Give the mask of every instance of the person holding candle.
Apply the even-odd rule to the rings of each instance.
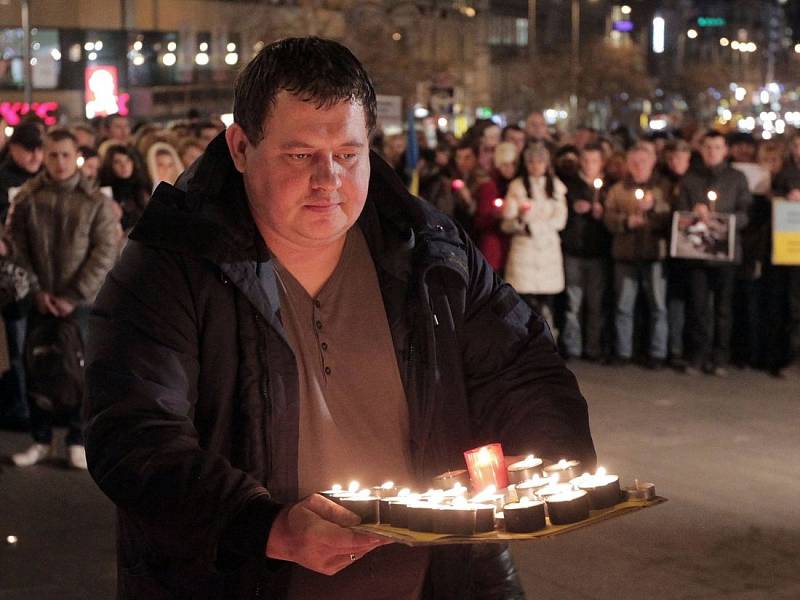
[[[732,304],[736,267],[742,257],[741,233],[748,224],[748,214],[752,198],[745,175],[727,164],[728,147],[725,136],[714,130],[704,133],[700,148],[703,164],[689,170],[682,182],[679,203],[680,210],[691,211],[700,219],[707,222],[712,218],[709,192],[713,192],[714,212],[725,215],[735,215],[736,243],[734,262],[714,261],[693,261],[688,272],[690,300],[688,308],[690,312],[689,333],[691,358],[687,373],[692,374],[700,371],[726,377],[729,358],[732,326]]]
[[[531,306],[545,317],[552,332],[556,335],[554,303],[554,296],[564,290],[563,258],[559,233],[564,228],[567,219],[566,188],[562,181],[553,173],[549,152],[543,144],[535,144],[528,147],[523,154],[524,162],[521,176],[511,182],[504,204],[502,230],[512,236],[505,274],[507,280]]]
[[[91,475],[119,509],[119,598],[299,598],[310,597],[399,598],[515,598],[523,595],[507,548],[499,545],[410,549],[350,530],[359,517],[314,492],[357,476],[366,489],[388,479],[420,489],[436,475],[463,466],[463,452],[488,440],[499,441],[510,455],[534,452],[543,458],[576,457],[591,470],[595,458],[586,403],[548,335],[546,325],[492,270],[455,222],[409,194],[390,167],[367,144],[377,113],[374,89],[360,62],[341,44],[317,38],[291,38],[267,45],[239,75],[234,98],[234,122],[174,186],[160,185],[99,296],[92,323],[87,370],[87,453]]]
[[[610,237],[603,221],[605,199],[607,190],[603,178],[604,159],[602,146],[588,143],[581,151],[579,176],[566,181],[568,214],[567,224],[561,234],[564,257],[567,302],[564,329],[561,341],[566,356],[573,358],[585,358],[592,361],[600,360],[602,352],[601,339],[603,327],[603,300],[607,282],[608,262],[610,255]]]
[[[605,222],[613,237],[612,250],[614,261],[614,284],[616,299],[616,361],[623,365],[630,362],[633,354],[634,310],[641,285],[648,301],[650,325],[647,367],[660,368],[666,359],[667,341],[666,281],[663,262],[667,254],[667,240],[672,210],[655,183],[654,173],[656,155],[651,143],[641,142],[628,151],[627,160],[629,175],[625,180],[614,185],[609,192],[606,203]]]

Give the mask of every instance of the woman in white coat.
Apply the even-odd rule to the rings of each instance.
[[[536,143],[525,149],[522,175],[511,182],[504,202],[502,230],[513,235],[505,272],[506,279],[528,303],[543,315],[555,336],[553,303],[555,295],[562,292],[565,286],[562,251],[559,232],[565,227],[568,215],[565,184],[553,174],[549,152],[543,144]]]

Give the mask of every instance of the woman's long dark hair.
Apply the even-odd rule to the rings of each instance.
[[[121,206],[123,212],[122,227],[126,230],[133,226],[143,212],[149,198],[150,190],[150,183],[139,163],[138,157],[132,149],[124,145],[112,145],[107,150],[98,177],[100,186],[111,186],[114,200]],[[133,171],[131,177],[124,179],[117,176],[113,170],[113,159],[118,154],[122,154],[130,158],[133,164]]]
[[[555,187],[554,181],[555,177],[552,164],[552,160],[548,150],[544,144],[538,142],[529,145],[524,149],[520,169],[520,175],[527,194],[528,198],[532,198],[532,191],[530,183],[530,176],[527,166],[527,162],[535,156],[547,156],[548,165],[545,175],[545,189],[548,199],[553,199],[554,195]]]

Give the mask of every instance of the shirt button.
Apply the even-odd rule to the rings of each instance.
[[[324,351],[327,351],[328,347],[328,344],[326,342],[322,342],[321,347]]]
[[[321,321],[317,320],[316,322],[316,326],[318,330],[320,330],[322,329],[322,325]]]
[[[331,368],[329,367],[325,367],[325,371],[326,375],[330,375],[331,373]]]

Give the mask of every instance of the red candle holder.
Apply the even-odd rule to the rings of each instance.
[[[495,443],[466,451],[464,454],[473,490],[481,491],[492,485],[499,490],[508,487],[507,471],[503,451],[500,443]]]

